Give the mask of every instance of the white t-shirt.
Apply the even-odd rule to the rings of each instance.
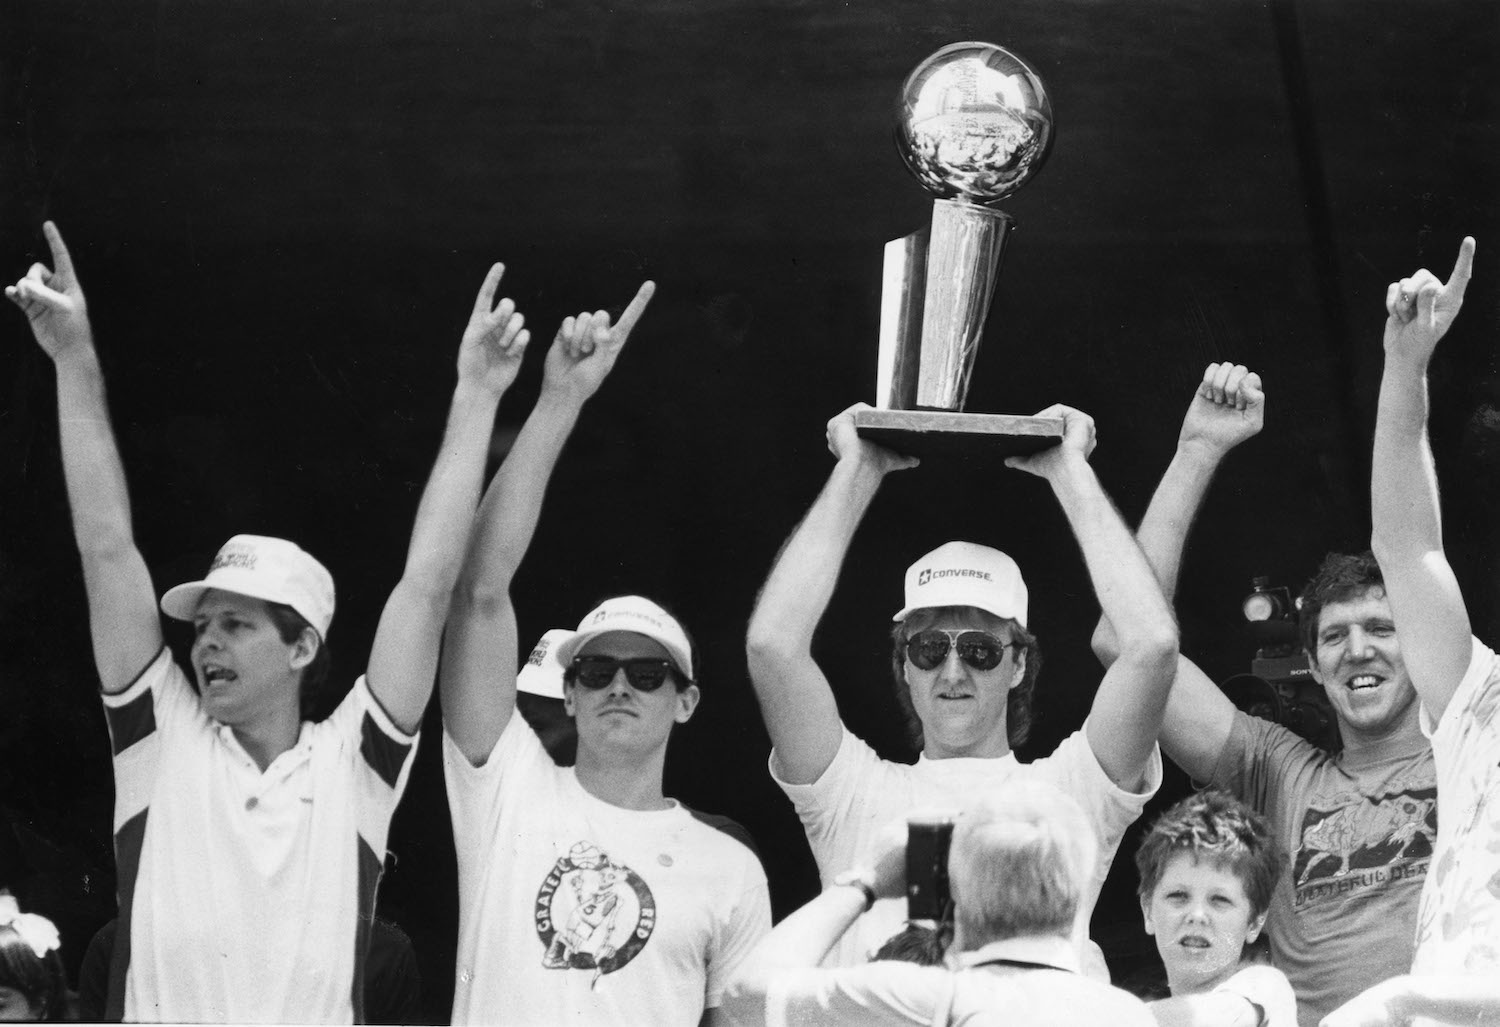
[[[1437,841],[1420,900],[1413,973],[1500,975],[1500,656],[1477,639],[1473,639],[1470,666],[1435,727],[1424,705],[1421,717],[1422,729],[1431,739],[1437,773],[1438,828]]]
[[[228,727],[208,718],[185,674],[164,648],[138,679],[122,692],[102,696],[114,751],[116,790],[114,831],[121,903],[105,1015],[122,1013],[126,1021],[351,1023],[362,1016],[363,960],[391,815],[405,786],[417,740],[392,724],[361,678],[329,719],[303,723],[297,743],[261,771]]]
[[[1142,1001],[1124,991],[1078,973],[1075,948],[1060,939],[1009,939],[962,955],[954,969],[884,961],[839,968],[780,971],[772,979],[766,994],[766,1027],[797,1025],[873,1025],[939,1027],[1073,1027],[1084,1024],[1106,1027],[1155,1027],[1156,1022]],[[1013,959],[1032,965],[973,966],[987,959]]]
[[[556,767],[523,717],[513,714],[487,761],[476,769],[445,733],[443,752],[459,872],[460,919],[453,1023],[566,1025],[697,1025],[705,1008],[718,1005],[725,982],[771,925],[767,880],[758,859],[742,842],[705,823],[680,803],[660,811],[632,811],[604,803],[581,787],[572,768]]]
[[[834,760],[815,783],[799,785],[775,779],[791,799],[801,818],[825,888],[842,871],[865,859],[879,831],[913,811],[934,807],[961,808],[1015,780],[1039,781],[1054,786],[1077,801],[1096,832],[1100,855],[1090,886],[1079,907],[1075,938],[1081,945],[1087,934],[1088,922],[1121,837],[1160,785],[1162,770],[1159,750],[1154,749],[1146,771],[1146,786],[1141,793],[1130,793],[1116,786],[1100,766],[1081,729],[1068,737],[1047,757],[1023,764],[1012,754],[996,758],[919,759],[915,765],[883,760],[864,742],[843,727],[843,738]],[[881,899],[843,937],[824,965],[850,966],[865,962],[874,950],[905,926],[905,899]],[[776,763],[774,750],[769,764],[774,778]]]
[[[1244,967],[1212,991],[1234,994],[1244,998],[1261,1011],[1260,1027],[1298,1027],[1296,997],[1288,978],[1279,970],[1267,964],[1255,964]]]

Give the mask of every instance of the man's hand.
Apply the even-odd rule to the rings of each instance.
[[[581,405],[596,392],[610,372],[637,322],[654,294],[655,284],[646,280],[613,326],[608,311],[583,312],[575,317],[567,317],[559,328],[546,358],[544,368],[543,391],[563,394]]]
[[[1425,365],[1461,308],[1465,291],[1471,275],[1476,243],[1472,237],[1464,237],[1454,267],[1446,283],[1440,281],[1430,271],[1423,269],[1389,286],[1386,299],[1387,319],[1384,331],[1384,347],[1388,358],[1395,357]]]
[[[908,825],[905,818],[888,824],[880,830],[872,841],[867,863],[872,869],[871,885],[877,899],[906,897],[906,849],[908,834]]]
[[[920,463],[918,458],[901,454],[860,437],[854,427],[854,415],[857,410],[871,409],[868,403],[855,403],[828,421],[826,431],[828,450],[839,461],[850,459],[871,466],[883,476],[892,471],[915,467]]]
[[[497,394],[504,392],[515,380],[531,333],[523,328],[525,318],[516,311],[514,302],[507,297],[493,307],[495,291],[504,272],[504,264],[496,263],[490,270],[477,296],[469,322],[463,334],[457,362],[460,381],[472,383]]]
[[[1203,448],[1216,458],[1221,458],[1236,446],[1259,433],[1263,426],[1265,398],[1259,375],[1238,364],[1224,362],[1209,364],[1184,419],[1178,442],[1179,448]]]
[[[1026,456],[1014,456],[1006,458],[1005,465],[1050,480],[1072,461],[1086,462],[1096,445],[1095,425],[1092,417],[1076,409],[1060,404],[1055,404],[1039,412],[1034,416],[1048,418],[1062,418],[1064,422],[1064,436],[1059,444]]]
[[[42,263],[35,263],[15,285],[6,287],[5,295],[26,313],[37,341],[55,363],[78,348],[90,346],[92,337],[83,291],[75,273],[69,252],[55,224],[47,220],[42,226],[52,254],[54,270],[49,271]]]

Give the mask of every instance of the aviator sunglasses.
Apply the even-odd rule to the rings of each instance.
[[[1005,649],[1016,646],[1013,642],[1008,643],[991,633],[979,630],[955,630],[934,628],[921,631],[908,638],[905,643],[906,655],[913,665],[924,671],[930,671],[940,666],[947,658],[950,648],[956,647],[960,660],[975,670],[988,671],[998,666],[1003,658]]]
[[[590,690],[599,690],[609,687],[619,669],[624,669],[628,683],[637,691],[652,692],[659,688],[675,670],[670,661],[664,658],[644,657],[621,659],[603,655],[578,656],[572,662],[570,670],[572,678],[576,683]]]

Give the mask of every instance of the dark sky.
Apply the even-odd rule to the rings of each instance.
[[[890,136],[898,83],[940,44],[983,38],[1015,49],[1047,80],[1058,124],[1048,164],[1005,208],[1017,218],[969,401],[971,410],[1026,413],[1064,401],[1096,416],[1098,472],[1128,518],[1140,516],[1205,363],[1235,358],[1263,373],[1270,399],[1266,431],[1226,465],[1196,529],[1180,592],[1185,649],[1219,679],[1247,669],[1254,647],[1238,624],[1238,602],[1257,573],[1297,589],[1325,551],[1368,545],[1368,461],[1386,283],[1424,264],[1445,275],[1464,233],[1479,237],[1476,282],[1433,371],[1434,431],[1452,553],[1481,635],[1500,639],[1494,568],[1500,387],[1492,355],[1499,310],[1500,11],[1491,0],[1344,3],[1048,0],[827,3],[751,0],[632,3],[90,3],[20,0],[0,6],[0,273],[14,279],[42,252],[41,219],[60,222],[86,288],[134,498],[138,539],[161,587],[199,574],[219,543],[238,530],[293,536],[333,568],[341,597],[331,641],[342,686],[361,670],[381,604],[398,575],[416,501],[439,438],[459,332],[489,262],[508,262],[507,285],[544,343],[564,314],[623,303],[645,276],[659,281],[658,296],[568,449],[516,593],[524,636],[572,624],[603,594],[640,591],[681,610],[705,652],[705,703],[669,758],[669,790],[691,804],[738,818],[759,837],[781,913],[817,887],[800,826],[764,769],[768,745],[743,667],[743,622],[772,557],[828,474],[823,422],[852,401],[872,398],[882,244],[923,224],[930,202],[897,157]],[[0,312],[0,877],[61,922],[70,963],[113,908],[108,753],[59,466],[52,372],[16,311]],[[884,666],[887,628],[908,562],[948,538],[973,538],[1016,553],[1032,586],[1032,623],[1047,654],[1030,757],[1078,726],[1100,675],[1086,647],[1097,609],[1062,517],[1044,484],[983,460],[948,458],[891,479],[862,527],[817,650],[851,727],[894,756],[902,740]],[[446,1011],[457,900],[433,716],[390,844],[396,856],[381,901],[419,943],[435,1017]],[[1133,907],[1133,870],[1121,860],[1094,925],[1120,973],[1153,958]],[[537,391],[539,351],[501,410],[501,431],[519,425]],[[1186,788],[1173,773],[1160,802]]]

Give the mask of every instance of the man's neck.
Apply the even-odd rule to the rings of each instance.
[[[1009,755],[1011,751],[1007,737],[1003,734],[997,738],[993,736],[976,742],[962,745],[945,745],[928,737],[924,744],[923,754],[927,760],[937,760],[963,758],[983,758],[996,759]]]
[[[1405,715],[1381,729],[1366,731],[1355,729],[1343,722],[1339,723],[1343,759],[1357,762],[1378,760],[1420,751],[1431,744],[1420,729],[1419,704],[1413,703]]]
[[[283,716],[269,718],[249,724],[231,726],[238,742],[263,773],[278,756],[294,747],[300,736],[301,723],[294,712],[291,717]]]
[[[613,806],[636,811],[657,811],[671,806],[663,791],[664,749],[643,760],[638,754],[599,753],[580,745],[575,766],[575,774],[581,786],[594,797]]]

